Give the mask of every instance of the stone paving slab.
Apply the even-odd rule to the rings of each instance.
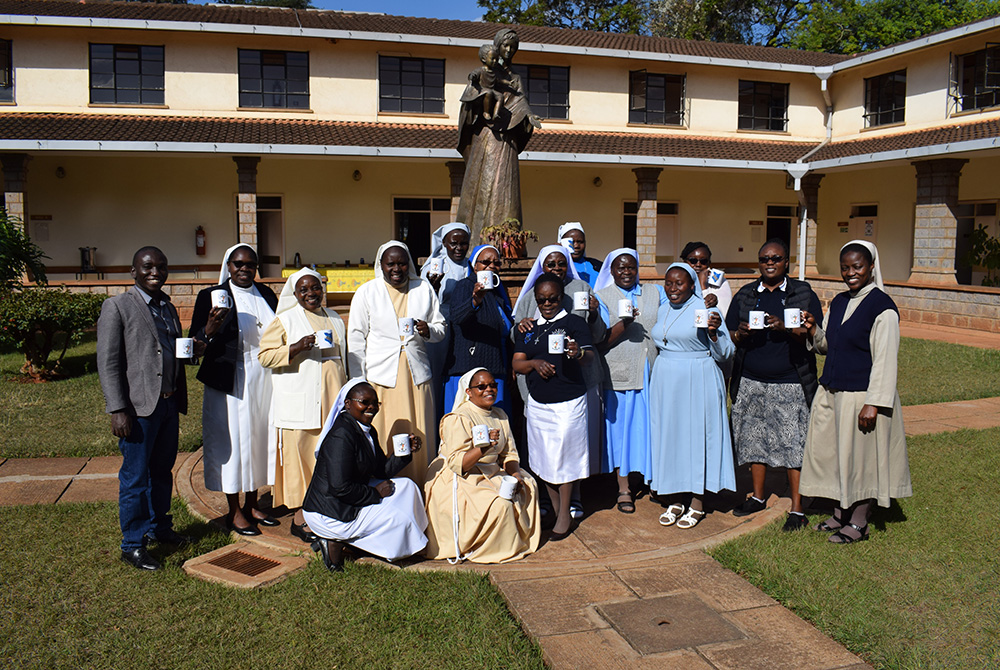
[[[590,609],[590,604],[634,598],[634,594],[610,571],[605,570],[599,573],[503,582],[496,584],[526,632],[536,638],[550,635],[572,633],[609,627],[609,623]]]
[[[712,666],[695,651],[685,649],[674,652],[645,656],[639,655],[614,629],[604,629],[589,632],[545,637],[538,640],[546,663],[551,668],[586,668],[590,670],[701,670],[714,670]]]
[[[109,456],[94,457],[90,458],[80,473],[82,475],[107,474],[112,474],[116,476],[120,469],[123,458],[119,455]]]
[[[1000,398],[986,398],[982,399],[903,407],[904,426],[907,435],[920,435],[944,432],[952,432],[963,429],[984,429],[1000,427]]]
[[[87,463],[88,457],[78,458],[17,458],[7,459],[0,468],[0,478],[32,476],[50,476],[71,477],[79,473]]]
[[[904,321],[900,325],[900,335],[904,337],[952,343],[979,348],[992,349],[1000,349],[1000,334],[974,330],[927,324],[920,324]]]
[[[37,504],[55,504],[72,479],[67,477],[62,479],[55,479],[20,481],[12,481],[0,482],[0,506],[30,505]]]
[[[106,477],[87,479],[73,479],[57,501],[60,503],[103,501],[117,501],[119,493],[119,483],[117,475]]]

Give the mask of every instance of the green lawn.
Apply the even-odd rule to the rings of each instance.
[[[98,456],[118,454],[117,439],[111,434],[109,417],[104,412],[105,406],[96,369],[96,339],[91,332],[80,345],[70,348],[63,360],[70,378],[44,384],[24,383],[18,373],[24,357],[18,352],[0,352],[0,432],[5,438],[0,445],[0,457],[12,458],[64,456]],[[189,413],[180,417],[180,451],[194,451],[201,443],[201,414],[203,385],[194,378],[196,368],[188,368]]]
[[[908,440],[914,495],[874,514],[871,540],[844,547],[829,544],[826,535],[809,530],[792,533],[780,533],[780,522],[722,545],[709,553],[878,668],[921,669],[1000,668],[1000,517],[995,495],[1000,474],[996,446],[1000,440],[1000,428],[916,437]],[[814,516],[813,523],[826,516]]]
[[[65,504],[0,508],[0,615],[5,624],[0,640],[0,668],[162,668],[202,670],[208,668],[287,669],[478,668],[543,668],[540,651],[522,632],[500,596],[483,575],[398,571],[348,562],[344,574],[332,575],[316,560],[280,584],[260,590],[243,591],[188,578],[179,567],[184,560],[228,543],[228,535],[195,521],[178,501],[174,510],[176,527],[199,538],[194,545],[170,556],[153,551],[167,566],[158,573],[142,573],[118,561],[117,506],[113,503]]]

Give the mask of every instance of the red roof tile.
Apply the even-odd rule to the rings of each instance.
[[[0,115],[0,140],[98,141],[109,142],[170,142],[342,146],[435,149],[454,149],[458,138],[457,126],[447,125],[397,124],[307,120],[115,115],[9,113]],[[527,149],[533,152],[651,156],[748,161],[792,161],[812,147],[811,143],[703,137],[685,135],[570,131],[544,129],[536,132]]]
[[[823,148],[809,159],[811,162],[924,147],[1000,137],[1000,118],[983,121],[937,127],[929,129],[882,135],[832,143]]]
[[[361,14],[324,10],[302,10],[234,5],[230,6],[184,5],[142,2],[103,2],[87,4],[65,0],[0,0],[0,15],[53,16],[275,26],[463,38],[489,41],[502,25],[482,22],[403,17],[378,14]],[[845,60],[846,56],[779,48],[706,42],[533,26],[516,26],[522,42],[609,49],[810,66],[830,65]]]

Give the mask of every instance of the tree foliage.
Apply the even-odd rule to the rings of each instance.
[[[24,230],[22,222],[15,217],[9,217],[5,209],[0,206],[0,301],[20,287],[23,274],[27,272],[40,284],[44,284],[46,280],[45,267],[41,259],[47,257],[38,246],[33,243]]]
[[[85,330],[94,326],[100,313],[101,305],[107,296],[87,293],[71,293],[65,286],[60,289],[40,287],[33,287],[12,293],[0,301],[0,344],[14,346],[24,354],[25,361],[22,372],[40,381],[59,377],[59,366],[70,343],[78,341]],[[50,361],[51,353],[61,344],[61,352],[55,361]]]
[[[610,0],[478,0],[479,6],[485,8],[484,19],[493,22],[513,24],[546,26],[621,33],[647,33],[648,6],[646,0],[628,0],[621,2]]]

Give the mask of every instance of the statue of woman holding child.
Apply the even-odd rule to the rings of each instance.
[[[518,155],[525,147],[535,127],[540,127],[539,119],[531,111],[519,78],[510,68],[510,63],[519,46],[518,36],[513,30],[505,28],[497,33],[492,44],[483,45],[479,53],[482,66],[470,73],[469,82],[461,98],[462,106],[459,121],[459,150],[465,160],[465,173],[457,219],[470,227],[473,240],[478,240],[482,227],[499,224],[508,219],[522,220]]]

